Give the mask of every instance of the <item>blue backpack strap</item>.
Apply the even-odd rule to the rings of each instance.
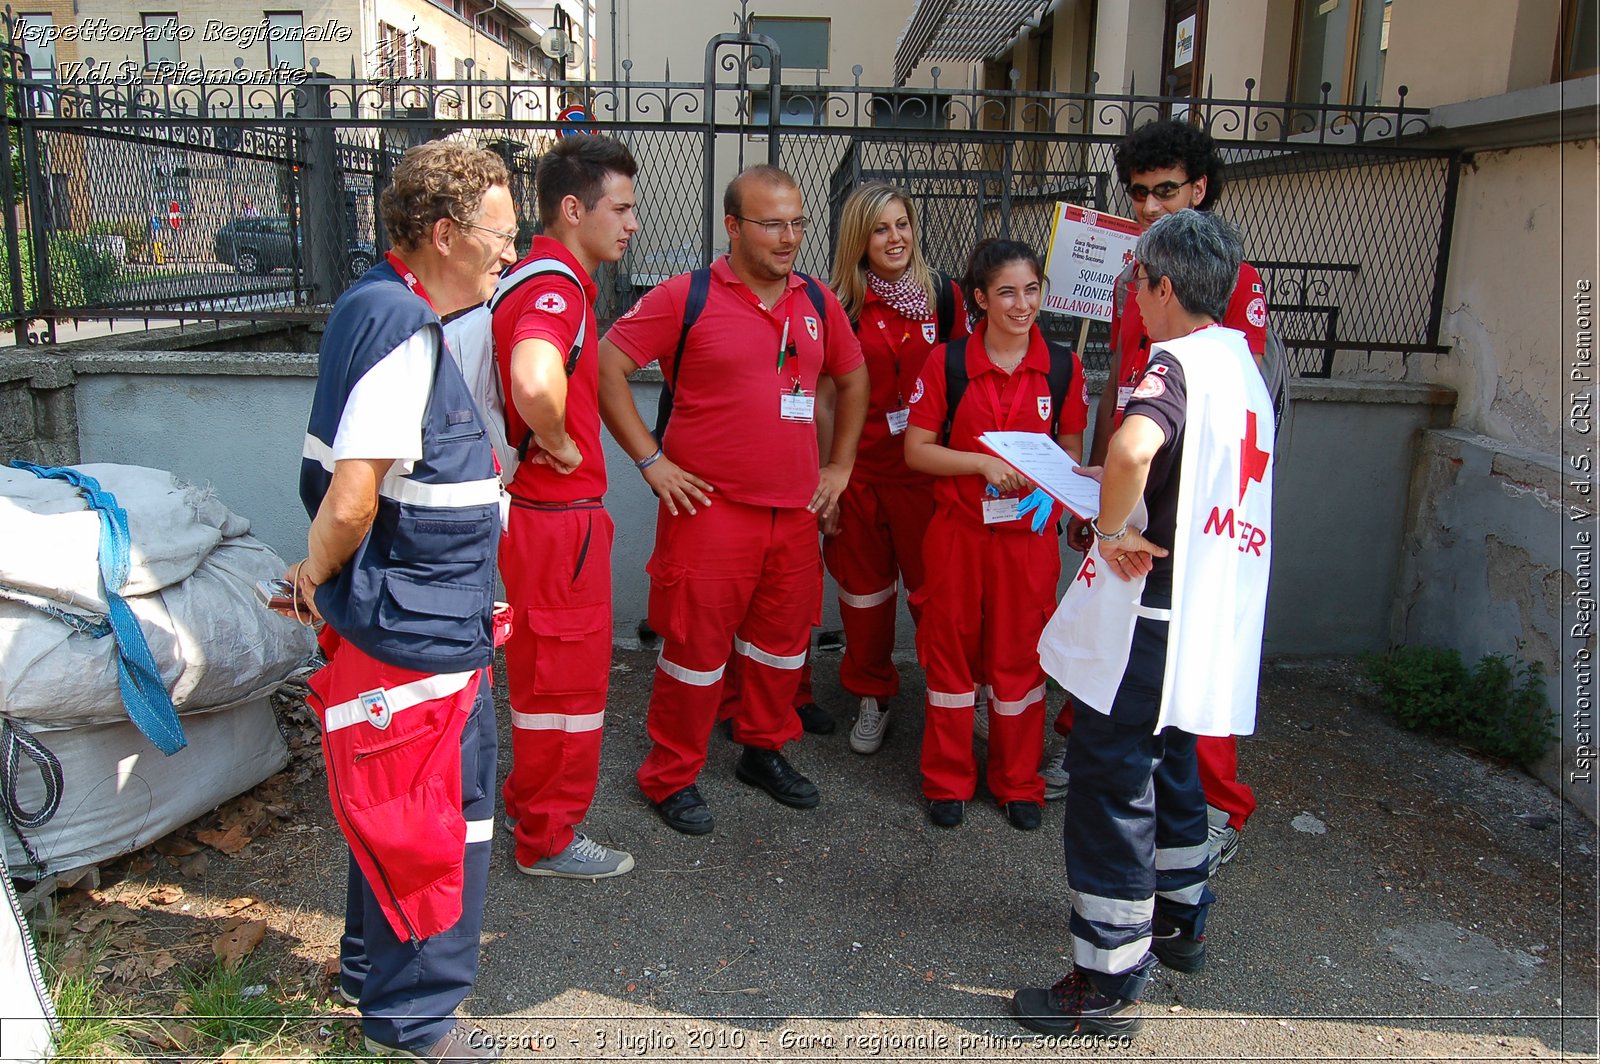
[[[969,382],[965,364],[966,336],[947,344],[945,351],[946,395],[946,413],[939,440],[942,446],[949,446],[957,408]]]
[[[710,267],[701,267],[691,272],[689,290],[687,294],[680,333],[675,349],[670,382],[664,382],[658,402],[655,436],[659,446],[663,438],[672,411],[674,395],[689,331],[703,311],[708,299],[711,279]]]
[[[819,327],[824,330],[824,340],[827,316],[825,299],[822,284],[810,275],[797,272],[805,286],[808,297],[818,315]]]
[[[937,331],[936,336],[937,341],[947,343],[954,325],[956,308],[955,282],[943,273],[935,272],[934,279],[936,290],[936,306],[935,310]]]
[[[30,472],[43,479],[60,479],[74,486],[101,518],[99,563],[113,639],[117,647],[119,683],[125,707],[132,722],[164,754],[171,755],[186,747],[187,741],[172,702],[138,620],[120,593],[129,573],[131,540],[126,512],[111,493],[104,491],[95,479],[71,467],[48,468],[15,459],[10,466]]]

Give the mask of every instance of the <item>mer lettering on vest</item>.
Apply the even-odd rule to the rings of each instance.
[[[1225,512],[1218,505],[1213,507],[1202,529],[1203,534],[1224,536],[1238,541],[1238,551],[1242,553],[1251,552],[1260,557],[1267,542],[1267,533],[1249,522],[1242,521],[1236,522],[1234,509],[1230,507]]]

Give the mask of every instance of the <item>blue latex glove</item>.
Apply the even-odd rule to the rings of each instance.
[[[1001,493],[993,484],[985,484],[985,490],[986,494],[991,497],[996,498],[1000,497]]]
[[[1035,533],[1042,534],[1050,520],[1054,504],[1053,498],[1041,489],[1036,488],[1020,501],[1018,508],[1018,517],[1032,513],[1031,528]]]

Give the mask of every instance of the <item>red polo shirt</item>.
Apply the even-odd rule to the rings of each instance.
[[[904,435],[892,433],[888,418],[893,411],[906,409],[916,381],[930,352],[945,341],[968,335],[959,290],[955,293],[957,309],[949,338],[937,337],[936,308],[930,308],[928,318],[909,321],[868,287],[856,330],[871,382],[869,406],[852,478],[878,482],[889,481],[902,482],[928,479],[908,468],[904,459]]]
[[[994,430],[1050,432],[1049,350],[1037,326],[1033,328],[1030,348],[1018,368],[1009,375],[992,365],[983,344],[987,323],[979,322],[967,344],[965,359],[969,382],[955,414],[948,446],[955,450],[992,454],[976,440],[980,434]],[[938,434],[943,428],[948,404],[944,346],[931,351],[912,393],[910,424]],[[935,493],[940,509],[962,514],[982,524],[982,502],[988,482],[979,474],[936,478]],[[1084,431],[1089,417],[1080,361],[1073,352],[1073,380],[1068,386],[1058,430],[1063,435]],[[1020,519],[1000,528],[1024,524]]]
[[[1121,360],[1114,425],[1120,426],[1129,395],[1143,375],[1149,358],[1150,343],[1134,293],[1136,288],[1130,270],[1122,313],[1112,321],[1112,335],[1117,337]],[[1258,355],[1264,354],[1266,346],[1266,328],[1268,315],[1263,283],[1257,270],[1248,263],[1241,263],[1239,274],[1222,325],[1244,333],[1251,353]]]
[[[497,305],[493,316],[493,333],[503,392],[507,399],[508,438],[515,446],[524,438],[528,428],[510,400],[510,354],[517,343],[527,339],[542,339],[553,345],[565,360],[581,324],[585,327],[585,339],[576,368],[568,382],[566,428],[584,458],[577,469],[565,476],[545,465],[531,461],[539,446],[531,444],[527,458],[519,464],[509,491],[515,496],[534,501],[565,502],[603,496],[608,485],[601,441],[598,396],[598,336],[593,304],[598,292],[593,281],[564,245],[551,237],[534,237],[529,256],[517,264],[518,268],[531,259],[552,258],[563,262],[579,280],[579,285],[560,273],[531,278]]]
[[[818,484],[819,457],[815,422],[784,419],[781,414],[782,397],[798,388],[813,397],[819,375],[839,376],[863,364],[860,347],[837,297],[823,285],[824,317],[821,321],[799,275],[792,273],[774,308],[764,308],[757,296],[736,277],[724,256],[713,263],[706,307],[688,333],[663,450],[674,462],[712,484],[719,496],[750,505],[790,508],[807,506]],[[681,274],[655,287],[610,328],[605,337],[642,367],[657,360],[668,382],[674,379],[673,355],[681,330],[691,275]],[[786,328],[793,355],[777,361]]]

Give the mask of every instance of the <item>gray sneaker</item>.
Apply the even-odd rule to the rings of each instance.
[[[890,708],[873,696],[861,697],[857,718],[850,732],[849,742],[853,751],[866,756],[875,753],[881,748],[889,728]]]
[[[976,738],[984,742],[988,742],[990,733],[988,708],[990,691],[989,685],[979,685],[975,690],[974,719],[973,731]]]
[[[498,1061],[502,1058],[495,1049],[496,1038],[476,1027],[459,1021],[443,1037],[425,1048],[412,1050],[389,1046],[369,1038],[365,1038],[365,1047],[368,1053],[381,1057],[390,1056],[429,1062],[433,1064],[448,1064],[454,1062]]]
[[[518,863],[519,870],[526,875],[591,880],[596,880],[625,874],[634,867],[634,858],[628,853],[606,847],[575,831],[572,842],[562,851],[528,866]]]
[[[1040,772],[1045,784],[1044,796],[1046,800],[1057,800],[1065,797],[1068,792],[1070,780],[1069,774],[1065,768],[1066,746],[1064,745],[1048,760]]]
[[[1214,823],[1208,826],[1208,875],[1214,876],[1222,865],[1232,860],[1236,854],[1241,840],[1241,832],[1224,821],[1220,826]]]

